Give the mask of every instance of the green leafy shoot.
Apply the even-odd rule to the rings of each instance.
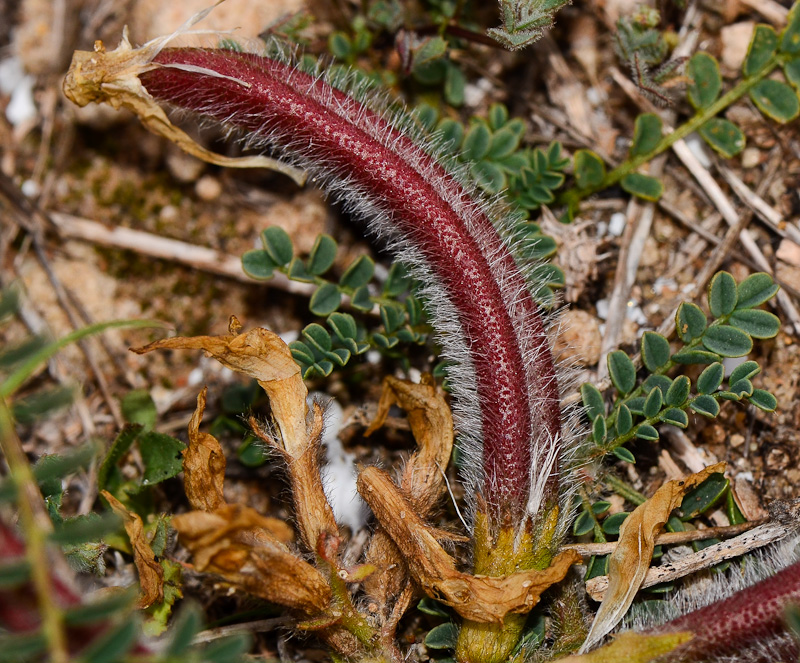
[[[666,338],[654,332],[644,332],[640,346],[644,377],[639,375],[632,360],[622,351],[613,351],[607,358],[609,374],[613,387],[613,401],[609,410],[601,392],[591,384],[583,384],[581,392],[585,412],[592,425],[592,440],[601,453],[614,453],[619,459],[634,462],[635,458],[623,445],[635,438],[654,441],[659,438],[658,425],[669,424],[685,429],[689,422],[687,410],[712,419],[720,413],[720,401],[730,400],[749,403],[762,410],[773,411],[777,404],[774,396],[765,390],[755,388],[750,379],[761,370],[756,361],[749,360],[739,365],[726,379],[722,362],[725,358],[744,357],[752,351],[754,339],[774,338],[781,324],[775,315],[759,307],[775,295],[778,287],[767,273],[754,273],[739,284],[728,272],[719,272],[712,279],[708,289],[708,301],[713,320],[709,323],[703,311],[694,304],[684,302],[677,310],[675,321],[677,336],[681,345],[675,352]],[[669,376],[676,367],[692,364],[706,366],[693,383],[686,375]]]

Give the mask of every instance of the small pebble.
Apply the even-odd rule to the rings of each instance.
[[[742,167],[746,169],[752,168],[758,166],[761,162],[761,149],[754,147],[748,147],[743,150],[741,159]]]
[[[179,210],[176,206],[172,205],[166,205],[159,211],[159,218],[161,222],[168,223],[172,223],[178,220],[180,215]]]
[[[195,183],[195,192],[200,199],[207,202],[213,201],[219,198],[222,192],[222,186],[218,179],[210,175],[204,175]]]
[[[624,230],[626,223],[626,215],[618,211],[611,216],[608,227],[608,234],[614,236],[621,236]]]

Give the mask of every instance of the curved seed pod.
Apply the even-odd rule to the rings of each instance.
[[[362,101],[339,90],[322,77],[305,73],[289,62],[231,50],[178,48],[161,50],[138,76],[147,92],[156,99],[244,130],[249,143],[269,145],[306,170],[330,193],[367,221],[371,230],[386,240],[425,285],[431,315],[448,358],[457,363],[453,378],[458,427],[470,458],[469,465],[483,468],[470,477],[474,494],[481,494],[495,528],[502,523],[518,526],[556,497],[558,450],[561,429],[558,387],[545,329],[521,266],[508,245],[507,226],[500,216],[513,214],[499,203],[489,204],[430,153],[436,149],[418,135]]]

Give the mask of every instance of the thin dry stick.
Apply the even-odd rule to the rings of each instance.
[[[740,3],[754,10],[760,14],[771,23],[777,27],[783,27],[786,23],[788,13],[787,9],[774,0],[739,0]]]
[[[728,224],[733,227],[738,223],[739,217],[730,201],[706,168],[699,161],[684,141],[678,141],[672,146],[673,150],[692,174],[701,184],[711,200]],[[758,246],[753,236],[748,230],[744,228],[739,235],[739,239],[742,245],[754,260],[760,269],[773,275],[773,269]],[[782,290],[777,293],[777,300],[795,328],[796,333],[800,334],[800,314],[788,294]]]
[[[58,212],[50,212],[49,216],[53,220],[60,235],[66,239],[78,239],[103,246],[133,251],[146,256],[168,260],[197,269],[252,284],[254,280],[243,273],[240,259],[213,249],[201,247],[177,240],[165,238],[149,233],[119,226],[109,227],[103,224],[71,215]],[[312,285],[292,282],[277,273],[269,285],[291,293],[309,296],[314,290]]]
[[[788,238],[800,245],[800,230],[794,223],[785,221],[782,215],[773,207],[768,204],[762,197],[766,191],[762,181],[755,193],[727,167],[723,166],[719,169],[723,176],[730,185],[733,191],[741,201],[751,209],[757,216],[768,224],[773,231],[785,238]]]
[[[673,581],[697,571],[708,568],[728,559],[737,557],[785,538],[792,530],[784,524],[772,522],[758,526],[738,536],[705,548],[662,567],[650,567],[641,586],[642,589],[664,582]],[[586,590],[594,600],[601,601],[608,586],[608,576],[599,576],[587,582]]]
[[[722,262],[728,258],[742,231],[753,217],[753,212],[749,210],[742,214],[736,225],[730,226],[721,243],[717,246],[695,282],[695,293],[702,291]],[[764,176],[758,186],[758,195],[763,195],[768,189],[777,173],[781,159],[780,149],[776,148]]]
[[[704,529],[679,532],[667,532],[657,536],[656,545],[674,545],[713,538],[725,539],[731,537],[736,536],[766,523],[766,519],[757,521],[751,521],[735,525],[712,527]],[[575,550],[584,557],[609,554],[613,552],[618,542],[609,542],[605,543],[583,543],[562,545],[561,550],[571,549]]]

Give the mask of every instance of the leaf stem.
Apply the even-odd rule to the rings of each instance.
[[[22,448],[21,442],[14,431],[11,414],[4,399],[0,397],[0,446],[6,458],[12,479],[18,490],[19,520],[26,542],[26,556],[31,569],[32,579],[41,615],[42,623],[41,629],[47,643],[51,662],[56,663],[69,663],[69,658],[63,616],[62,612],[53,600],[54,591],[50,579],[50,567],[46,547],[46,534],[51,528],[51,523],[43,505],[43,500],[29,463]]]
[[[775,69],[786,61],[786,56],[782,54],[774,54],[756,74],[741,81],[713,103],[700,111],[686,122],[661,138],[654,148],[648,152],[626,160],[607,174],[598,185],[582,189],[573,187],[563,192],[559,197],[559,203],[576,204],[591,195],[615,185],[626,176],[668,149],[674,144],[700,128],[707,122],[740,98]]]

